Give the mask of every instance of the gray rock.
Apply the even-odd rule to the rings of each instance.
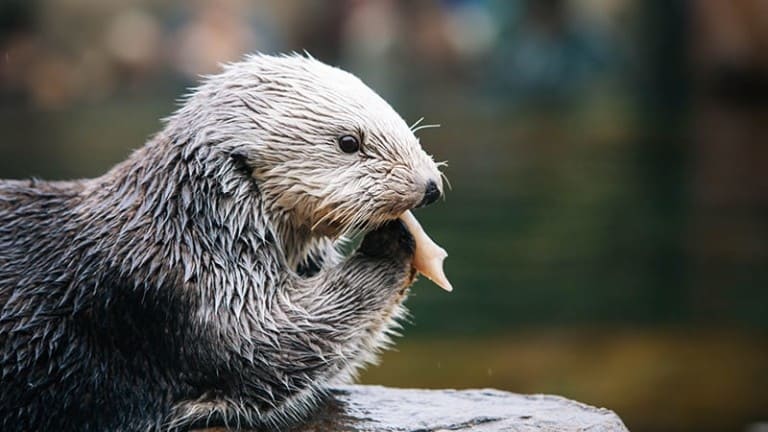
[[[557,396],[537,395],[521,395],[495,390],[425,390],[397,389],[374,386],[345,386],[333,391],[334,399],[330,401],[307,423],[291,432],[362,431],[407,432],[471,431],[476,432],[505,431],[517,432],[540,431],[554,432],[567,431],[628,431],[621,420],[613,411],[593,407]]]

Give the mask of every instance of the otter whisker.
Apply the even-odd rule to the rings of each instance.
[[[440,172],[440,175],[442,179],[443,179],[449,190],[452,190],[452,185],[446,174],[442,172]],[[445,201],[445,194],[443,194],[443,198]]]
[[[321,210],[322,209],[333,206],[333,208],[324,215],[316,222],[313,225],[311,229],[313,231],[323,223],[327,221],[333,221],[342,226],[346,226],[347,221],[354,209],[342,204],[331,202],[324,205],[320,205]]]
[[[345,229],[348,235],[351,235],[368,231],[372,225],[372,221],[366,216],[374,213],[371,208],[373,204],[371,201],[368,201],[354,213],[345,222]]]
[[[417,127],[424,119],[423,115],[421,118],[420,118],[408,128],[412,131],[413,131],[415,127]]]
[[[341,208],[343,207],[337,207],[329,211],[323,216],[311,227],[311,231],[315,231],[317,228],[319,226],[326,221],[331,220],[333,220],[333,217],[335,213],[343,209]]]
[[[356,212],[350,214],[348,218],[345,222],[345,230],[350,233],[358,231],[363,233],[365,230],[365,226],[367,222],[364,216],[367,212],[367,207],[363,207]]]
[[[414,134],[421,130],[426,129],[439,128],[442,126],[439,124],[424,124],[412,129],[412,131]]]

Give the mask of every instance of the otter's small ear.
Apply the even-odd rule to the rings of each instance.
[[[251,176],[253,169],[248,162],[248,157],[245,151],[241,149],[236,149],[238,150],[233,150],[230,154],[230,158],[231,158],[237,171],[241,172],[247,176]]]

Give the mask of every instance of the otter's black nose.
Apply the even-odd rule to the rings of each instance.
[[[435,202],[441,195],[441,193],[434,181],[430,180],[427,184],[425,191],[424,197],[419,206],[420,207],[426,206]]]

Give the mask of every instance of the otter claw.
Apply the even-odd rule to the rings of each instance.
[[[416,270],[431,280],[440,287],[449,292],[453,290],[452,286],[445,275],[443,268],[443,261],[447,256],[447,252],[433,241],[425,232],[414,216],[410,211],[406,211],[401,217],[401,219],[413,236],[415,241],[415,248],[413,265]]]

